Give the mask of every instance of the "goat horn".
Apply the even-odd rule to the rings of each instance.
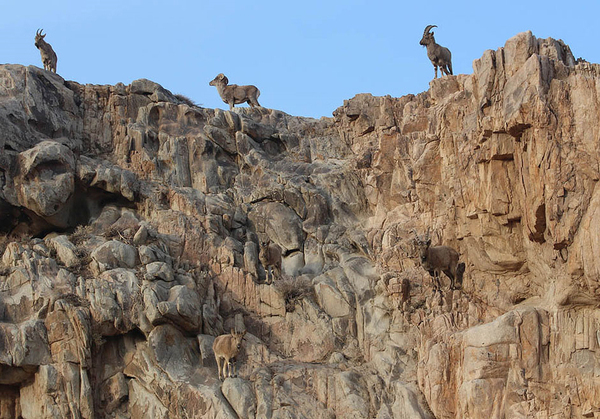
[[[424,33],[424,35],[428,33],[433,27],[437,27],[437,25],[429,25],[425,28]]]
[[[418,243],[422,243],[424,242],[424,238],[417,233],[416,229],[412,229],[412,234],[413,232],[415,236],[414,240]]]

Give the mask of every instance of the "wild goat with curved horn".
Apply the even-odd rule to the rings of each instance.
[[[449,49],[441,46],[435,42],[434,32],[430,32],[432,28],[437,27],[436,25],[429,25],[425,28],[423,36],[419,44],[427,47],[427,55],[434,67],[435,71],[435,77],[436,79],[439,66],[443,76],[444,75],[452,75],[451,53]]]
[[[34,45],[39,49],[43,63],[44,69],[56,73],[57,61],[57,56],[50,44],[44,40],[46,34],[42,34],[43,29],[39,29],[36,33]]]
[[[215,86],[224,103],[229,104],[231,110],[233,110],[235,104],[238,104],[246,102],[252,107],[260,107],[257,98],[259,97],[260,93],[259,89],[253,85],[245,85],[239,86],[235,84],[228,85],[229,79],[222,73],[220,73],[208,85]]]
[[[434,290],[440,290],[441,286],[441,272],[443,272],[451,279],[450,290],[461,289],[463,276],[465,269],[465,264],[459,261],[459,253],[454,249],[448,246],[431,246],[431,237],[430,239],[429,228],[427,232],[424,236],[419,236],[415,230],[412,231],[416,236],[414,240],[415,246],[422,266],[433,277],[434,283]]]

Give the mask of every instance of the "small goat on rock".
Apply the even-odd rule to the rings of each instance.
[[[435,25],[429,25],[425,28],[423,36],[419,44],[427,47],[427,55],[434,67],[435,71],[435,78],[437,78],[438,70],[439,65],[442,75],[453,75],[451,59],[451,53],[449,49],[441,46],[435,42],[434,33],[429,31],[434,27],[438,27]]]
[[[275,243],[267,241],[262,241],[260,245],[259,259],[266,272],[266,283],[271,284],[273,281],[274,277],[280,278],[281,274],[282,252],[280,246]]]
[[[459,263],[459,253],[454,249],[447,246],[431,246],[431,239],[428,231],[424,237],[420,237],[415,233],[416,237],[415,241],[422,267],[434,278],[434,290],[439,290],[441,286],[441,272],[443,272],[451,279],[451,290],[460,288],[465,267],[465,263]]]
[[[235,366],[236,358],[241,348],[242,341],[246,333],[246,331],[238,333],[232,329],[231,330],[230,334],[221,335],[215,338],[213,345],[213,350],[217,364],[219,379],[224,379],[227,377],[235,377],[236,375]],[[227,374],[226,376],[225,369],[227,366]],[[220,364],[222,360],[223,365]]]
[[[36,33],[35,40],[35,45],[40,51],[44,69],[56,73],[57,61],[57,56],[50,44],[44,40],[46,34],[42,34],[43,29],[39,29]]]
[[[222,73],[220,73],[208,85],[215,86],[224,103],[229,104],[231,110],[233,110],[235,104],[238,104],[246,102],[252,107],[261,107],[257,99],[260,95],[260,91],[256,86],[250,85],[239,86],[234,84],[228,85],[229,82],[227,77]]]

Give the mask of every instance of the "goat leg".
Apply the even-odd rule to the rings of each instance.
[[[237,360],[233,359],[231,360],[230,361],[230,373],[231,371],[230,377],[237,377],[236,365],[236,361]]]

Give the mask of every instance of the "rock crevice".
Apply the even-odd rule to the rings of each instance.
[[[0,416],[8,418],[285,418],[471,418],[510,417],[563,418],[600,417],[598,374],[600,370],[600,195],[596,186],[600,177],[600,65],[574,59],[568,46],[559,40],[537,38],[527,31],[473,62],[473,74],[442,77],[431,82],[428,92],[396,98],[360,94],[346,101],[327,119],[300,118],[267,108],[236,108],[234,112],[191,106],[149,79],[111,86],[81,85],[35,67],[0,65]],[[449,278],[442,277],[442,291],[434,292],[430,275],[421,267],[414,246],[415,233],[430,232],[433,244],[455,247],[466,267],[461,290],[449,290]],[[234,329],[248,332],[238,359],[239,376],[219,382],[212,352],[213,337]],[[257,253],[260,241],[275,242],[282,250],[282,274],[269,284]]]

